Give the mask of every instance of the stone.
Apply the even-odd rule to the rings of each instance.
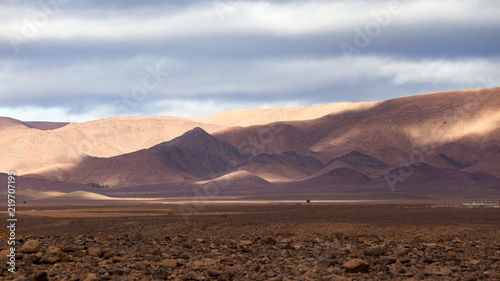
[[[167,259],[161,262],[161,266],[165,268],[175,268],[179,265],[178,264],[177,260],[173,259]]]
[[[110,259],[114,262],[124,262],[126,261],[126,257],[122,256],[114,256]]]
[[[425,235],[421,234],[417,234],[415,238],[415,241],[419,243],[427,241],[427,237]]]
[[[29,240],[22,246],[21,251],[25,253],[35,253],[39,251],[40,247],[40,242],[36,240]]]
[[[61,248],[56,246],[49,246],[47,249],[47,250],[43,259],[44,262],[46,263],[53,264],[62,260],[63,256],[63,253]]]
[[[274,271],[271,270],[271,271],[266,272],[265,276],[269,278],[276,277],[278,274]]]
[[[222,281],[231,281],[233,280],[235,275],[233,274],[235,273],[229,272],[224,272],[219,275],[217,280]]]
[[[331,265],[332,265],[332,260],[326,259],[320,259],[317,263],[317,267],[320,268],[326,269],[327,268]]]
[[[268,236],[261,239],[261,244],[265,245],[269,245],[272,246],[276,244],[276,239],[275,239],[272,237]]]
[[[210,277],[216,277],[220,275],[221,273],[221,272],[214,270],[207,270],[207,275]]]
[[[402,250],[398,250],[394,252],[394,255],[397,256],[401,257],[404,256],[408,255],[409,251],[408,249],[400,249]]]
[[[242,240],[240,243],[240,245],[245,246],[249,246],[253,244],[253,242],[248,240]]]
[[[87,250],[88,255],[92,257],[101,257],[103,254],[103,252],[101,248],[97,247],[89,247]]]
[[[382,259],[384,263],[385,264],[387,265],[396,263],[398,260],[397,258],[393,257],[387,257]]]
[[[283,279],[282,275],[278,275],[272,278],[267,279],[270,281],[282,281]]]
[[[382,245],[380,246],[373,246],[369,247],[364,250],[364,254],[367,256],[376,256],[385,255],[387,254],[387,250],[386,246]]]
[[[6,260],[5,261],[8,259],[7,256],[8,255],[10,254],[10,250],[6,249],[7,250],[2,250],[0,253],[0,260],[2,261]]]
[[[73,254],[73,257],[85,257],[87,254],[85,250],[77,250],[79,251],[75,251]]]
[[[161,257],[156,255],[154,255],[148,254],[144,256],[144,259],[148,261],[157,261],[161,259]]]
[[[355,273],[358,272],[363,272],[368,270],[369,268],[369,263],[363,260],[356,258],[346,262],[341,266],[346,269],[346,271]]]
[[[100,281],[100,277],[96,274],[93,273],[89,274],[82,280],[84,281]]]
[[[118,268],[116,268],[110,271],[110,273],[114,275],[123,275],[125,273],[124,269]]]
[[[84,250],[86,248],[83,246],[67,246],[62,248],[63,252],[70,253],[75,252],[80,250]]]
[[[35,272],[33,279],[36,281],[48,281],[48,275],[47,271],[40,271],[36,273]]]

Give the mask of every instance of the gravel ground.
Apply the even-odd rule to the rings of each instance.
[[[221,204],[205,206],[186,216],[185,210],[173,205],[143,203],[105,207],[98,205],[76,206],[58,206],[26,205],[18,214],[16,253],[16,274],[9,273],[7,263],[2,264],[1,280],[233,280],[421,280],[500,280],[500,208],[432,208],[427,205],[362,204]],[[6,240],[9,234],[3,231],[0,258],[4,259],[9,252]]]

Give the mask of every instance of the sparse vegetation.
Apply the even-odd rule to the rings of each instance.
[[[87,185],[98,188],[99,189],[105,189],[110,188],[110,186],[106,184],[92,183],[88,183]],[[114,187],[113,185],[112,187]]]

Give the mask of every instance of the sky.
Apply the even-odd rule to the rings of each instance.
[[[0,115],[27,121],[57,121],[80,122],[119,116],[200,116],[233,109],[304,106],[338,102],[376,101],[432,92],[491,87],[500,85],[500,1],[492,0],[415,0],[363,1],[349,0],[327,1],[244,1],[218,0],[212,1],[58,0],[25,1],[1,0],[0,9]]]

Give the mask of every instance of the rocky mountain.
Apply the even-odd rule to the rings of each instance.
[[[432,196],[448,192],[465,196],[474,190],[478,194],[500,195],[500,88],[491,88],[427,94],[371,103],[349,104],[345,103],[306,108],[229,111],[209,116],[190,118],[158,117],[114,118],[82,123],[42,123],[24,122],[8,118],[0,118],[0,141],[3,159],[0,172],[16,169],[26,178],[77,185],[90,184],[115,188],[136,187],[136,191],[149,190],[162,191],[183,188],[189,193],[191,189],[224,182],[225,192],[233,194],[292,194],[312,192],[319,195],[341,190],[369,196],[399,192],[421,196]]]

